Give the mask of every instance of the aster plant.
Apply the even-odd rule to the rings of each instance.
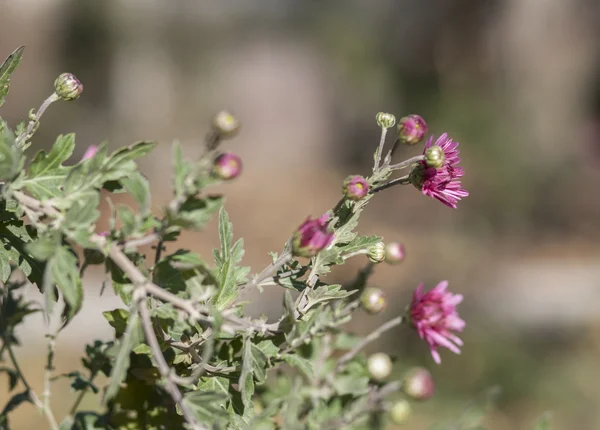
[[[399,264],[405,257],[404,247],[395,241],[386,245],[379,236],[362,236],[357,233],[358,219],[370,200],[392,185],[412,184],[422,192],[453,208],[468,193],[461,187],[457,143],[447,136],[427,140],[423,154],[394,164],[394,153],[400,144],[415,145],[424,140],[428,126],[421,117],[413,114],[398,121],[397,138],[385,154],[387,132],[397,124],[394,115],[381,113],[375,118],[382,131],[370,176],[351,175],[343,182],[340,201],[319,217],[308,216],[287,239],[279,253],[272,253],[272,263],[254,275],[243,263],[244,241],[235,237],[222,197],[210,187],[240,177],[242,161],[238,156],[221,148],[242,129],[239,119],[226,110],[213,117],[200,159],[188,160],[177,142],[173,146],[173,198],[158,214],[151,211],[151,185],[135,162],[153,149],[156,143],[145,140],[109,153],[105,145],[89,146],[81,160],[69,161],[75,148],[75,135],[60,135],[49,152],[30,153],[29,148],[44,112],[55,101],[73,101],[84,95],[82,82],[69,73],[58,76],[53,93],[15,129],[0,119],[1,240],[0,257],[0,371],[8,374],[11,394],[0,408],[0,429],[10,428],[11,412],[25,402],[33,404],[46,418],[48,429],[350,429],[383,428],[388,419],[398,423],[407,420],[412,402],[433,396],[434,382],[426,368],[405,369],[381,351],[366,358],[365,349],[388,330],[411,329],[426,342],[436,363],[441,363],[441,347],[459,354],[461,342],[457,335],[465,324],[456,311],[462,296],[449,293],[447,281],[424,293],[420,285],[406,311],[399,314],[388,309],[384,292],[370,284],[370,276],[378,263]],[[99,290],[112,288],[122,301],[122,307],[103,313],[115,336],[109,340],[91,339],[82,354],[82,368],[62,375],[55,371],[54,352],[60,345],[61,331],[70,324],[86,324],[80,312],[84,298],[83,276],[94,265],[103,267],[106,278]],[[21,342],[14,329],[34,312],[43,312],[49,325],[40,338],[48,341],[43,393],[34,392],[14,352]],[[284,289],[281,317],[271,320],[246,315],[240,293],[247,290],[262,290],[267,286]],[[216,214],[220,239],[209,262],[187,248],[173,251],[178,238],[188,230],[200,230]],[[391,312],[391,319],[366,336],[346,334],[344,327],[359,308],[371,313]],[[97,230],[100,194],[129,193],[136,207],[112,204],[108,231]],[[365,266],[350,285],[329,284],[326,274],[351,258],[364,258]],[[59,417],[53,408],[52,384],[58,378],[69,378],[74,392],[68,414]],[[8,93],[11,75],[21,59],[23,48],[17,49],[0,68],[0,106]],[[43,296],[42,305],[27,301],[22,292],[27,285],[35,285]],[[95,399],[93,411],[80,408],[85,395]],[[107,384],[98,387],[97,377],[104,376]]]

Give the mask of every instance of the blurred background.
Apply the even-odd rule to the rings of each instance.
[[[247,0],[198,1],[192,0],[0,0],[0,58],[26,44],[25,56],[12,81],[11,93],[0,113],[13,126],[52,92],[53,81],[60,72],[73,72],[86,87],[78,102],[54,104],[43,118],[34,141],[38,149],[49,148],[58,133],[77,132],[77,158],[91,145],[107,140],[112,149],[143,139],[159,139],[159,148],[141,164],[151,181],[156,212],[171,196],[171,141],[179,138],[190,158],[199,154],[211,115],[224,107],[233,110],[244,124],[240,137],[224,145],[244,158],[243,177],[223,188],[236,235],[246,238],[246,263],[258,272],[269,260],[268,251],[280,250],[292,230],[309,215],[319,215],[338,202],[342,180],[350,173],[368,174],[379,135],[374,115],[381,110],[400,116],[416,112],[425,118],[433,135],[448,132],[459,143],[466,175],[463,183],[471,194],[454,211],[408,187],[394,187],[377,196],[364,213],[359,231],[406,244],[407,258],[400,266],[379,265],[371,281],[385,290],[391,301],[387,311],[378,316],[358,315],[349,329],[365,334],[404,308],[419,281],[430,287],[447,278],[453,291],[466,295],[460,310],[467,323],[462,356],[443,351],[441,367],[434,364],[424,343],[405,327],[389,333],[370,350],[383,350],[398,357],[398,376],[412,364],[426,365],[437,380],[437,396],[427,403],[414,405],[414,417],[404,428],[417,430],[459,416],[469,402],[479,400],[491,386],[501,389],[484,423],[492,430],[529,429],[542,411],[554,411],[555,429],[600,429],[600,226],[600,3],[596,0]],[[58,339],[57,373],[77,368],[85,344],[113,333],[99,311],[120,306],[111,291],[99,296],[102,273],[90,271],[86,278],[87,293],[84,309]],[[36,314],[19,333],[24,346],[17,351],[33,386],[41,391],[46,329]],[[180,244],[208,258],[217,241],[215,222],[203,232],[186,234]],[[276,317],[281,313],[281,290],[249,295],[252,311]],[[44,428],[45,422],[28,405],[13,414],[12,423],[16,429]],[[66,380],[54,383],[53,407],[61,417],[75,397]],[[327,281],[350,282],[364,262],[359,259],[337,269]],[[421,147],[399,150],[398,161],[420,153]],[[0,405],[8,399],[4,374],[0,378]],[[98,408],[99,396],[87,396],[84,407]]]

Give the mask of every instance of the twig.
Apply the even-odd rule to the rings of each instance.
[[[383,324],[367,336],[361,340],[362,341],[339,359],[337,366],[337,371],[341,370],[345,367],[346,363],[353,359],[358,353],[370,343],[378,338],[385,332],[401,324],[404,320],[404,316],[399,316]]]
[[[144,237],[137,239],[130,240],[126,242],[125,243],[123,247],[126,249],[135,248],[145,246],[151,244],[160,238],[160,235],[156,233],[152,233]]]
[[[420,155],[408,159],[400,163],[394,165],[390,165],[389,168],[393,170],[403,169],[410,166],[415,163],[421,161],[425,159],[425,155]]]
[[[387,132],[387,128],[383,127],[382,126],[382,131],[379,145],[376,151],[375,155],[375,159],[373,171],[374,172],[378,170],[381,162],[381,158],[385,142],[385,140]]]
[[[30,121],[27,128],[25,132],[18,136],[15,143],[17,147],[21,147],[25,142],[30,139],[35,131],[35,128],[39,123],[41,117],[47,108],[54,102],[60,100],[60,98],[55,92],[44,101],[40,107],[35,113],[34,119]]]
[[[269,278],[274,276],[280,268],[292,260],[291,252],[284,252],[272,263],[264,269],[250,281],[241,287],[240,290],[259,285],[262,282]]]
[[[165,388],[169,393],[174,401],[179,407],[185,420],[192,428],[198,430],[207,428],[200,425],[192,413],[183,401],[183,395],[173,380],[170,367],[166,361],[163,355],[155,333],[153,329],[149,311],[146,303],[145,294],[141,294],[137,301],[137,306],[140,314],[142,326],[145,334],[146,339],[151,350],[159,371],[165,382]]]
[[[384,165],[388,165],[391,161],[391,159],[398,147],[400,142],[400,138],[398,137],[397,137],[394,142],[391,149],[390,150],[386,156],[384,161]]]
[[[405,176],[392,180],[384,184],[369,191],[370,194],[373,194],[398,184],[404,185],[409,183],[409,175],[405,175]]]
[[[91,372],[90,375],[89,380],[89,384],[86,385],[79,393],[79,394],[76,399],[69,412],[69,416],[74,416],[79,406],[86,394],[89,386],[90,386],[94,379],[96,375],[95,373]]]

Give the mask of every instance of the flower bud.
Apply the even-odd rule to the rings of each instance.
[[[213,167],[213,174],[218,178],[224,180],[230,180],[236,178],[241,173],[242,167],[242,163],[240,158],[236,155],[232,153],[228,152],[220,155],[215,159]]]
[[[213,117],[212,122],[212,126],[215,132],[218,133],[221,138],[230,138],[235,136],[239,131],[241,125],[238,119],[228,111],[224,110],[218,113]]]
[[[376,353],[368,357],[367,368],[371,378],[377,381],[383,381],[391,374],[393,366],[392,361],[388,355],[384,353]]]
[[[421,191],[425,182],[426,176],[426,166],[421,163],[416,163],[409,174],[409,182],[416,188]]]
[[[404,260],[405,256],[405,250],[404,246],[400,243],[396,242],[392,242],[387,244],[385,251],[385,261],[390,264],[396,264]]]
[[[361,304],[364,310],[371,314],[376,314],[382,312],[387,306],[387,301],[385,295],[382,290],[374,287],[369,287],[364,290],[361,299]]]
[[[416,400],[426,400],[432,397],[435,391],[435,387],[433,377],[429,371],[420,367],[416,367],[409,370],[405,375],[403,379],[403,384],[402,386],[405,393],[410,397]]]
[[[358,201],[362,199],[367,195],[369,190],[369,186],[365,178],[359,175],[352,175],[347,177],[344,181],[342,189],[344,195],[348,200]]]
[[[441,168],[444,164],[445,160],[445,154],[443,150],[440,146],[434,145],[425,150],[425,162],[428,167],[436,168],[437,169]]]
[[[379,242],[374,245],[368,248],[367,256],[369,260],[373,263],[379,263],[384,261],[386,256],[385,245],[383,242]]]
[[[408,419],[411,413],[411,407],[407,400],[400,400],[395,402],[389,411],[389,415],[391,420],[394,424],[400,425],[405,423]]]
[[[54,81],[55,91],[58,96],[64,100],[69,101],[77,99],[81,94],[83,90],[83,86],[79,80],[71,73],[63,73]]]
[[[396,119],[394,115],[392,114],[380,112],[376,115],[376,120],[378,125],[383,129],[387,129],[393,127],[396,123]]]
[[[86,160],[94,157],[98,150],[98,147],[95,145],[90,145],[86,150],[83,156],[82,157],[81,161],[85,161]]]
[[[398,124],[398,132],[401,142],[408,145],[415,145],[422,141],[427,132],[427,124],[421,116],[414,114],[401,118]]]
[[[324,214],[323,216],[317,219],[311,219],[310,217],[298,228],[294,234],[292,242],[292,251],[293,255],[307,258],[315,255],[320,251],[331,244],[334,238],[334,232],[327,231],[327,225],[328,215]]]

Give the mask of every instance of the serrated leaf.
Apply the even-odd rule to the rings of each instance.
[[[230,380],[224,377],[216,376],[209,377],[205,377],[201,378],[198,384],[198,390],[203,391],[210,391],[224,394],[229,396]]]
[[[128,172],[132,172],[136,170],[136,166],[133,160],[144,156],[150,152],[156,146],[156,142],[148,141],[139,141],[127,147],[121,148],[111,154],[106,164],[106,170],[113,173],[107,176],[106,181],[117,180],[125,176]]]
[[[304,310],[305,311],[316,305],[316,304],[344,298],[354,294],[354,291],[350,291],[342,289],[342,285],[336,284],[334,285],[322,285],[313,290],[309,291],[307,295],[308,301]]]
[[[105,405],[118,393],[121,382],[125,379],[130,363],[130,353],[142,340],[139,335],[141,330],[141,326],[139,316],[135,310],[129,316],[128,323],[123,335],[120,340],[118,352],[111,372],[109,385],[106,389],[103,401]]]
[[[8,415],[12,411],[22,403],[25,402],[31,402],[31,398],[28,390],[24,390],[26,391],[13,395],[10,399],[6,404],[4,408],[0,414],[0,417]]]
[[[251,399],[254,392],[254,378],[260,384],[264,383],[266,379],[266,374],[267,358],[263,352],[253,343],[251,338],[247,337],[244,342],[242,361],[242,368],[239,380],[239,390],[241,394],[243,404],[246,408],[251,407]]]
[[[149,182],[140,172],[135,172],[120,180],[125,188],[134,198],[142,215],[146,215],[150,209],[151,199]]]
[[[189,408],[199,422],[214,425],[222,424],[227,422],[228,415],[224,407],[225,404],[229,398],[229,396],[219,392],[199,391],[192,391],[194,392],[189,392],[184,395],[183,404]]]
[[[64,226],[68,228],[76,229],[83,228],[88,229],[97,219],[100,215],[98,209],[100,197],[98,192],[94,191],[82,195],[75,201],[67,211],[65,215]]]
[[[57,139],[50,152],[40,151],[30,164],[28,177],[23,182],[24,186],[35,198],[42,199],[46,199],[56,197],[62,194],[64,183],[70,168],[61,165],[70,158],[75,147],[75,134],[69,134],[67,135],[60,135]]]
[[[347,244],[340,246],[339,249],[345,254],[365,249],[378,243],[383,239],[378,236],[361,236],[357,237]]]
[[[0,120],[0,141],[0,180],[9,180],[13,178],[21,171],[24,164],[24,158],[21,150],[16,146],[14,136],[5,124]]]
[[[4,103],[6,95],[8,94],[10,87],[10,79],[11,75],[14,71],[18,65],[22,57],[25,47],[21,46],[8,56],[0,67],[0,107]]]
[[[169,219],[172,225],[182,227],[186,229],[199,230],[203,228],[211,219],[214,213],[222,207],[223,199],[221,196],[209,196],[204,198],[190,197],[181,205],[179,212],[176,214],[168,213]]]
[[[314,371],[312,362],[305,358],[295,354],[286,354],[282,356],[282,357],[285,362],[291,366],[296,368],[300,370],[303,374],[309,378],[309,380],[313,380],[315,375],[314,376]]]

